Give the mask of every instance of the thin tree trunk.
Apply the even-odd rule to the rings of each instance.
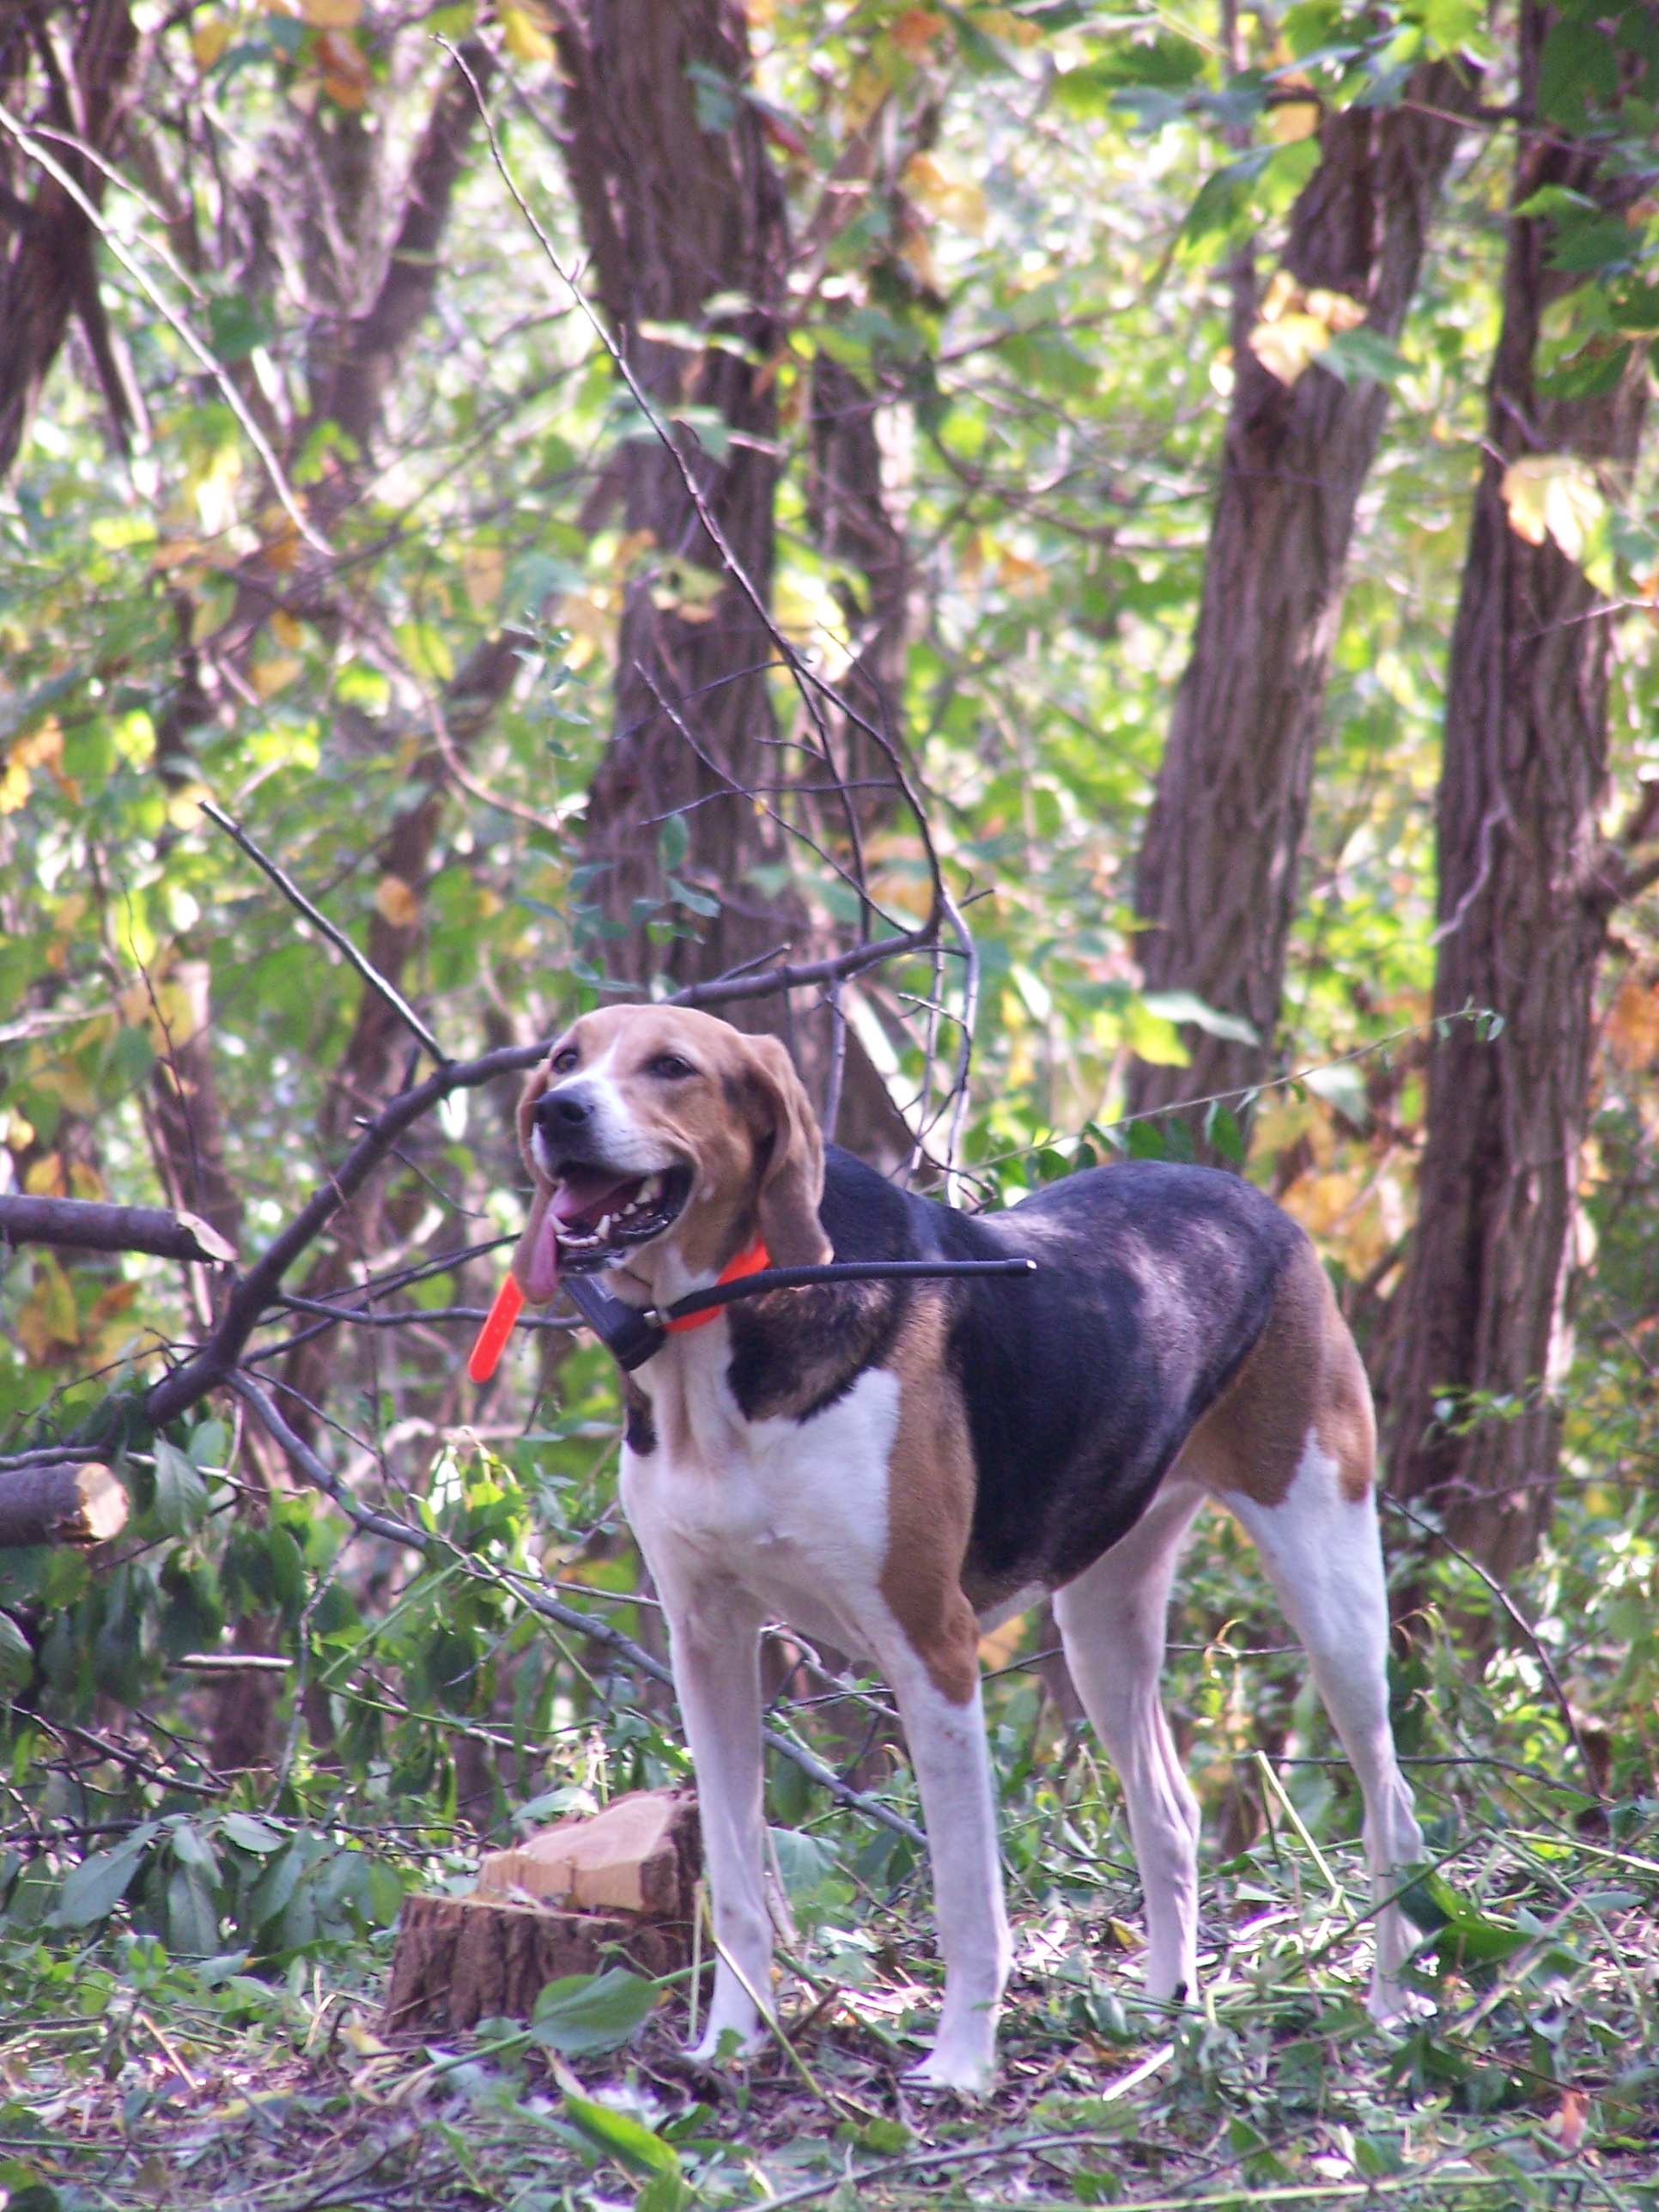
[[[114,369],[96,289],[94,225],[66,189],[50,175],[40,173],[24,213],[6,216],[12,251],[0,261],[0,485],[8,479],[27,434],[43,385],[62,346],[70,316],[81,311],[118,428],[131,403]],[[125,0],[91,0],[82,11],[65,72],[53,26],[44,12],[13,8],[0,31],[0,99],[15,106],[28,82],[27,43],[38,48],[49,83],[46,120],[52,130],[75,137],[94,155],[107,159],[118,143],[132,96],[131,74],[139,41]],[[99,161],[53,140],[52,155],[94,209],[103,201],[106,179]],[[9,198],[21,203],[21,187],[29,181],[9,137],[0,176]]]
[[[1194,646],[1180,688],[1136,872],[1139,957],[1148,988],[1186,990],[1255,1028],[1258,1046],[1183,1029],[1193,1058],[1186,1068],[1133,1064],[1127,1097],[1135,1112],[1256,1082],[1270,1066],[1326,678],[1338,622],[1356,504],[1376,449],[1389,395],[1377,382],[1344,383],[1316,364],[1287,387],[1241,343]],[[1448,64],[1420,68],[1397,108],[1352,108],[1326,121],[1321,163],[1293,210],[1284,267],[1300,288],[1341,292],[1366,307],[1366,328],[1389,340],[1398,336],[1416,286],[1430,221],[1460,132],[1450,115],[1470,104],[1469,88]]]
[[[786,267],[786,203],[765,150],[760,117],[743,95],[750,70],[745,15],[732,0],[595,0],[563,23],[565,155],[603,304],[632,369],[659,410],[708,410],[725,427],[679,439],[734,556],[764,599],[774,566],[774,495],[779,472],[773,357],[781,341]],[[611,972],[636,983],[665,968],[682,983],[763,957],[798,933],[803,919],[756,887],[750,871],[782,856],[782,833],[750,793],[778,808],[782,775],[766,670],[775,657],[770,640],[744,596],[729,580],[712,587],[721,565],[674,463],[653,436],[640,434],[625,449],[624,527],[638,550],[621,621],[613,733],[590,791],[585,860],[601,868],[592,892],[610,926],[626,926],[606,946]],[[659,855],[661,822],[677,811],[684,817],[690,846],[673,873],[719,910],[701,919],[674,902]],[[744,349],[690,352],[643,334],[646,325],[714,326]]]
[[[1595,980],[1612,910],[1638,884],[1598,825],[1607,798],[1611,610],[1551,538],[1534,546],[1511,528],[1502,493],[1506,468],[1527,455],[1565,454],[1622,470],[1637,454],[1648,372],[1641,359],[1613,392],[1585,400],[1540,399],[1534,370],[1544,310],[1577,280],[1549,269],[1550,224],[1512,217],[1485,446],[1451,652],[1437,821],[1439,940],[1433,1006],[1449,1024],[1431,1054],[1417,1227],[1383,1355],[1385,1428],[1395,1491],[1441,1504],[1451,1536],[1500,1575],[1527,1558],[1547,1516],[1562,1429],[1559,1391],[1569,1357],[1575,1204],[1594,1036]],[[1547,132],[1522,143],[1512,204],[1555,183],[1622,209],[1639,189],[1632,179],[1596,176],[1596,152]],[[1522,85],[1534,82],[1547,11],[1529,4],[1522,16]],[[1502,1031],[1488,1042],[1462,1012],[1472,1006],[1502,1016]]]

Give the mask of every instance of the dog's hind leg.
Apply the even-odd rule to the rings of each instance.
[[[1290,1489],[1279,1501],[1267,1505],[1243,1494],[1223,1492],[1224,1500],[1246,1528],[1258,1547],[1291,1625],[1306,1651],[1320,1694],[1358,1779],[1364,1807],[1364,1837],[1375,1895],[1380,1901],[1400,1886],[1399,1869],[1421,1859],[1423,1845],[1410,1790],[1397,1765],[1389,1717],[1387,1676],[1389,1611],[1374,1492],[1368,1483],[1361,1494],[1311,1433]],[[1417,1936],[1397,1907],[1386,1905],[1377,1916],[1375,1961],[1368,2008],[1380,2023],[1425,2008],[1402,1987],[1398,1976]]]
[[[1170,1477],[1130,1533],[1082,1574],[1055,1593],[1053,1604],[1069,1668],[1087,1712],[1120,1777],[1145,1898],[1147,1930],[1146,1990],[1155,2000],[1177,1999],[1195,1994],[1199,1808],[1180,1765],[1158,1697],[1170,1588],[1179,1553],[1202,1492],[1194,1485]]]

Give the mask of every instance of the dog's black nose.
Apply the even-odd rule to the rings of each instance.
[[[592,1116],[592,1103],[578,1092],[555,1091],[544,1096],[536,1109],[536,1119],[544,1133],[550,1136],[564,1133],[582,1125]]]

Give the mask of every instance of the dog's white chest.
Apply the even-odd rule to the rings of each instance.
[[[621,1485],[623,1507],[659,1580],[736,1584],[750,1593],[775,1617],[863,1656],[888,1616],[879,1588],[887,1557],[889,1470],[899,1412],[899,1378],[885,1370],[868,1370],[837,1402],[808,1420],[744,1420],[724,1382],[724,1361],[696,1359],[652,1382],[658,1449],[647,1455],[624,1451]]]

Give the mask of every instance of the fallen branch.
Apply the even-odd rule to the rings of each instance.
[[[0,1243],[37,1243],[105,1252],[137,1251],[165,1258],[215,1265],[232,1264],[237,1256],[233,1247],[210,1224],[193,1213],[69,1199],[8,1194],[0,1196]]]
[[[126,1491],[107,1466],[99,1462],[69,1459],[0,1473],[0,1551],[60,1544],[89,1545],[111,1540],[125,1528],[131,1508]]]

